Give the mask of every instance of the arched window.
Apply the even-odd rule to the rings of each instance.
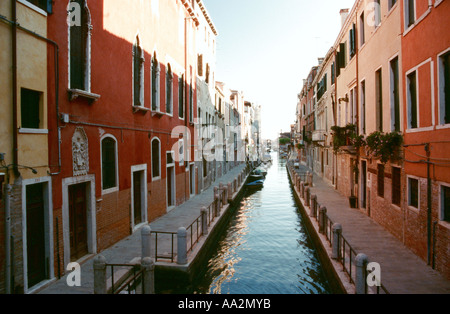
[[[184,108],[185,98],[184,96],[185,92],[185,88],[184,75],[181,75],[179,79],[179,90],[178,105],[179,117],[180,119],[184,119]]]
[[[158,112],[160,111],[160,68],[159,63],[157,59],[156,52],[152,60],[151,70],[152,74],[151,81],[152,89],[151,87],[152,95],[152,110]]]
[[[169,63],[167,67],[166,78],[166,113],[170,114],[170,116],[173,112],[173,97],[172,99],[173,91],[173,75],[170,64]]]
[[[74,7],[74,13],[79,12],[79,16],[75,16],[75,21],[69,25],[69,83],[70,89],[76,89],[90,92],[90,66],[91,60],[90,51],[91,29],[92,29],[90,12],[87,6],[86,0],[74,0],[69,4]]]
[[[151,142],[151,148],[152,168],[152,177],[153,179],[158,178],[162,175],[160,174],[161,164],[161,151],[160,142],[158,138],[154,138]]]
[[[135,43],[133,46],[133,106],[140,107],[144,106],[144,58],[143,50],[140,45],[140,41],[137,35]]]
[[[114,137],[108,135],[103,137],[101,141],[101,150],[102,172],[102,191],[118,187],[117,150],[117,143]]]

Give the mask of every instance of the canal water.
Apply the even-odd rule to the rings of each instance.
[[[207,264],[207,269],[201,281],[196,284],[193,292],[201,294],[327,294],[331,292],[328,282],[325,277],[311,241],[294,198],[288,177],[285,160],[278,160],[276,154],[272,154],[273,164],[269,169],[263,188],[258,191],[247,191],[236,210],[223,234],[219,239],[216,246],[211,252],[211,257]]]

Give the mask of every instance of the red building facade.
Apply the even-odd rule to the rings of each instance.
[[[125,5],[123,1],[78,0],[54,2],[53,15],[48,16],[48,36],[59,45],[59,63],[55,69],[49,61],[49,73],[57,73],[57,80],[49,76],[49,91],[57,85],[58,94],[49,93],[49,149],[53,189],[54,229],[58,231],[55,241],[55,265],[59,262],[60,272],[64,272],[64,265],[103,250],[137,230],[140,225],[163,215],[195,194],[194,137],[194,120],[196,116],[196,66],[195,39],[198,22],[192,6],[196,3],[182,0],[133,2]]]
[[[448,31],[448,18],[450,14],[450,3],[446,1],[408,1],[401,1],[403,18],[402,17],[403,85],[403,117],[405,149],[404,177],[405,244],[423,259],[450,278],[450,162],[450,153],[448,149],[450,142],[450,35]]]

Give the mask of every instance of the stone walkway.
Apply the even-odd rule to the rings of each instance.
[[[327,207],[327,214],[332,221],[342,225],[342,234],[357,253],[363,253],[367,255],[370,262],[378,262],[381,267],[381,282],[391,294],[450,294],[450,281],[446,280],[442,275],[429,266],[389,232],[365,214],[356,209],[350,208],[348,199],[342,195],[317,175],[314,176],[311,194],[316,194],[319,205]],[[304,173],[311,170],[305,166],[301,165],[295,172]]]
[[[217,179],[209,188],[182,204],[178,206],[165,215],[154,221],[149,224],[152,231],[175,232],[181,227],[187,227],[200,216],[200,211],[202,207],[208,206],[214,201],[214,187],[222,183],[225,185],[229,182],[233,181],[245,168],[245,163],[232,169],[223,176]],[[141,233],[138,229],[135,233],[98,254],[104,256],[108,264],[122,264],[139,263],[142,251],[141,244]],[[92,294],[94,290],[93,267],[94,255],[86,257],[86,261],[81,264],[81,287],[72,287],[68,286],[67,281],[68,274],[57,280],[38,292],[40,294]],[[170,237],[166,237],[162,242],[159,238],[158,245],[158,252],[170,251],[171,243]],[[154,250],[154,243],[151,248]]]

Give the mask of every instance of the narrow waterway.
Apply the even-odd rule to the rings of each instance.
[[[290,186],[284,160],[278,160],[276,153],[272,154],[273,164],[269,169],[263,188],[258,191],[247,191],[240,204],[230,221],[227,229],[219,239],[217,246],[211,253],[211,257],[207,265],[207,270],[202,280],[194,289],[194,293],[213,294],[324,294],[331,293],[327,280],[324,276],[321,266],[304,225]]]

